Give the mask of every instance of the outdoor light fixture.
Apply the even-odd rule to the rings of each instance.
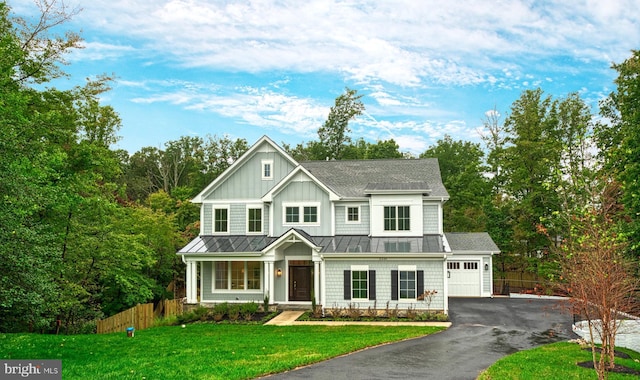
[[[489,266],[488,263],[485,263],[484,268],[485,271],[488,271],[489,270]]]
[[[278,268],[276,272],[277,277],[281,277],[282,275],[282,269],[280,268]]]

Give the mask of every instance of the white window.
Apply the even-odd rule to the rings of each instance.
[[[309,225],[317,225],[320,223],[319,208],[319,203],[315,203],[311,204],[283,204],[284,225],[289,225],[302,224]]]
[[[350,207],[346,207],[346,223],[360,223],[360,206],[348,206]]]
[[[365,300],[369,298],[369,285],[368,270],[368,266],[351,266],[351,293],[352,299],[360,299]]]
[[[410,206],[384,206],[384,231],[410,231]]]
[[[213,284],[214,290],[261,290],[261,263],[256,261],[234,261],[230,262],[213,262],[214,279]]]
[[[253,234],[262,232],[262,207],[254,206],[256,207],[250,206],[247,209],[247,233]]]
[[[219,234],[229,233],[229,207],[214,207],[213,212],[213,232]]]
[[[262,179],[265,180],[269,180],[273,179],[273,160],[262,160],[261,163],[262,163],[261,168],[262,166]]]
[[[406,265],[400,265],[398,268],[398,281],[399,299],[406,299],[415,300],[417,296],[416,266]]]

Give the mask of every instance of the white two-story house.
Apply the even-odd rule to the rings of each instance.
[[[270,304],[289,305],[311,305],[312,300],[325,307],[346,307],[350,305],[360,308],[411,307],[448,312],[448,296],[488,297],[492,295],[492,257],[500,251],[487,233],[443,233],[443,205],[450,197],[443,185],[437,159],[410,159],[297,162],[268,137],[263,137],[191,201],[201,205],[200,235],[178,252],[186,265],[187,303],[260,302],[268,295]],[[417,299],[426,290],[437,290],[430,304]]]

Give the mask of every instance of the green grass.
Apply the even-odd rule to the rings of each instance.
[[[560,342],[525,351],[521,351],[501,359],[488,368],[477,380],[505,380],[512,379],[523,380],[556,379],[560,380],[571,379],[598,379],[595,370],[578,367],[576,363],[592,360],[591,351],[582,350],[578,344],[572,343]],[[624,359],[616,358],[616,364],[620,364],[640,371],[640,353],[622,348],[616,348],[617,351],[621,351],[630,355],[632,359]],[[613,373],[609,373],[609,379],[614,380],[638,379],[638,376]]]
[[[136,332],[134,338],[127,338],[125,333],[98,335],[75,335],[65,336],[22,334],[0,334],[0,359],[62,359],[63,379],[244,379],[287,370],[379,344],[421,336],[440,331],[444,328],[432,327],[333,326],[287,326],[192,324],[183,329],[179,326],[158,327]]]

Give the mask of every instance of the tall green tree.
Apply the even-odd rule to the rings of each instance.
[[[447,135],[420,155],[421,158],[438,158],[443,182],[450,195],[450,200],[444,204],[444,216],[443,220],[445,231],[484,231],[486,220],[483,209],[485,203],[489,201],[490,193],[489,183],[484,174],[486,169],[483,163],[484,153],[478,144],[462,141],[455,141]]]
[[[319,143],[325,149],[327,159],[342,159],[343,153],[345,146],[351,142],[350,134],[349,122],[364,112],[365,108],[361,100],[363,95],[358,95],[356,90],[346,88],[344,93],[339,96],[335,99],[335,104],[331,108],[327,120],[318,130]]]
[[[623,190],[622,200],[631,223],[627,223],[626,232],[631,242],[630,249],[636,256],[640,255],[640,112],[640,51],[634,49],[631,56],[621,63],[613,65],[613,69],[619,74],[615,80],[616,90],[609,95],[601,104],[601,114],[609,120],[609,124],[601,124],[597,133],[598,145],[608,168],[614,172],[617,180],[621,183]]]
[[[505,191],[514,200],[512,225],[517,250],[524,256],[536,258],[545,252],[548,242],[537,230],[542,218],[552,217],[552,212],[559,210],[559,202],[556,190],[558,185],[555,173],[559,169],[561,154],[561,146],[558,140],[557,103],[548,96],[544,96],[541,89],[524,91],[519,99],[512,104],[510,115],[505,119],[506,147],[502,153],[502,166],[505,180]]]
[[[72,197],[64,190],[70,181],[64,170],[67,158],[66,144],[74,141],[76,115],[73,110],[72,93],[53,90],[37,91],[27,85],[35,83],[43,83],[60,74],[57,64],[60,57],[78,44],[77,34],[68,34],[64,37],[52,37],[50,33],[53,28],[68,19],[69,14],[56,12],[45,13],[35,25],[21,19],[11,18],[7,4],[0,2],[0,118],[0,219],[2,223],[0,230],[0,272],[4,273],[0,280],[0,331],[19,331],[46,327],[56,315],[58,306],[54,301],[59,291],[57,279],[60,265],[60,222],[52,223]]]

